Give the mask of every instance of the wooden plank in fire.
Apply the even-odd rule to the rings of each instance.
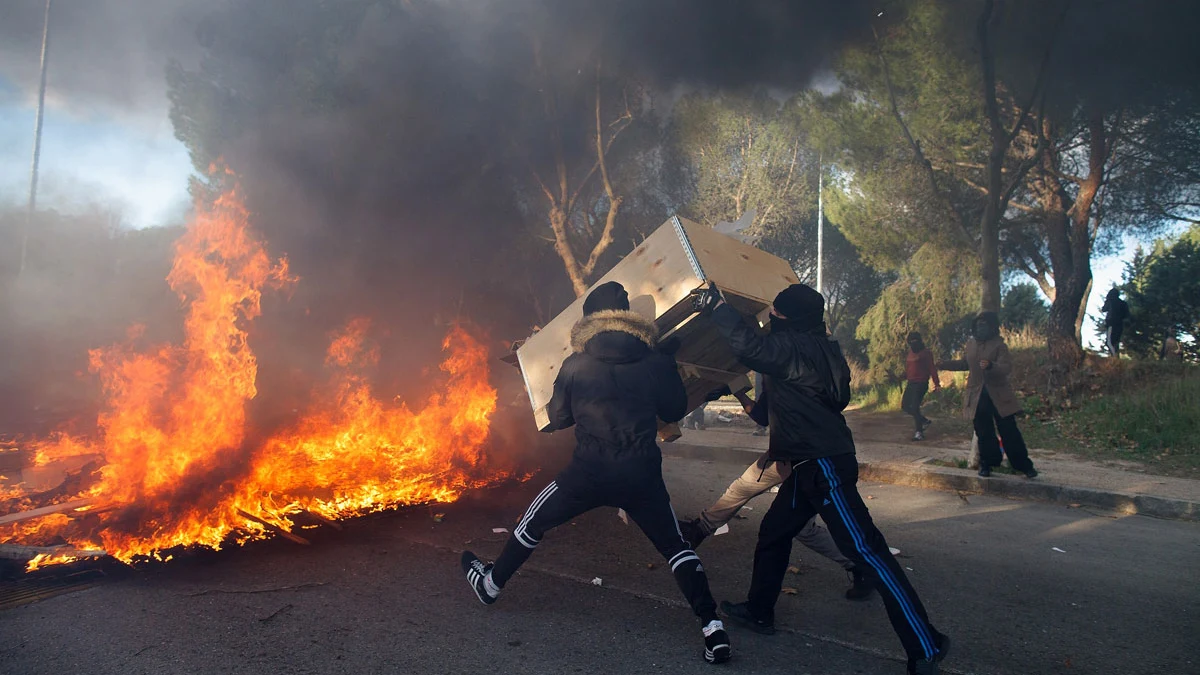
[[[320,514],[313,511],[305,511],[306,514],[316,520],[336,530],[341,531],[343,530],[343,526],[339,523]]]
[[[76,510],[91,505],[94,500],[90,498],[85,498],[48,506],[10,514],[0,517],[0,525],[24,521],[49,515]]]
[[[271,531],[295,543],[303,545],[311,545],[308,540],[254,515],[239,508],[236,512],[243,517],[259,524]]]
[[[54,556],[81,558],[105,557],[109,554],[103,550],[95,550],[79,549],[69,546],[56,546],[52,547],[30,546],[15,544],[0,544],[0,558],[28,561],[42,554]]]

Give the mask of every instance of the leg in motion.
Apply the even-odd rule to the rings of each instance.
[[[710,663],[720,663],[730,660],[731,650],[728,635],[716,613],[716,606],[700,559],[681,533],[665,487],[660,478],[657,486],[651,485],[646,492],[621,505],[668,563],[679,587],[700,622],[705,641],[704,659]]]
[[[856,488],[858,468],[854,454],[817,459],[815,482],[820,512],[834,539],[846,554],[857,561],[861,560],[864,571],[874,579],[888,612],[889,618],[910,659],[910,665],[935,664],[943,658],[948,648],[948,641],[930,623],[920,600],[897,561],[891,554],[886,541],[874,524]]]
[[[564,471],[559,477],[544,488],[532,502],[510,536],[499,558],[492,564],[486,564],[470,551],[463,552],[461,563],[469,583],[482,603],[491,604],[498,598],[500,591],[512,576],[529,557],[537,546],[545,532],[599,505],[586,490],[575,486],[573,481],[564,486],[559,482],[568,471]]]

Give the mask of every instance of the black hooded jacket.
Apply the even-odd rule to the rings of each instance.
[[[553,395],[548,407],[551,431],[575,426],[577,442],[575,458],[587,461],[604,461],[661,457],[656,440],[659,419],[669,423],[678,421],[686,414],[687,395],[673,357],[655,350],[656,330],[651,322],[631,311],[605,310],[586,315],[572,330],[571,340],[574,351],[563,363],[554,385]]]
[[[713,311],[712,320],[728,341],[734,353],[743,364],[765,376],[764,392],[769,399],[767,410],[770,433],[768,456],[773,460],[794,462],[856,452],[852,435],[841,412],[845,408],[849,381],[849,371],[838,343],[824,335],[824,324],[813,330],[782,330],[763,336],[746,324],[741,315],[729,305],[721,305]]]

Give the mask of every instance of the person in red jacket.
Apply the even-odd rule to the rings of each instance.
[[[925,346],[920,332],[912,332],[906,337],[909,350],[906,359],[906,385],[902,401],[902,411],[913,417],[915,429],[913,440],[918,441],[924,440],[924,431],[933,422],[922,415],[921,408],[931,380],[934,392],[940,391],[938,372],[931,351]]]

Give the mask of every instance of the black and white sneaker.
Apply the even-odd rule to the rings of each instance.
[[[715,664],[727,662],[731,657],[731,648],[728,636],[721,621],[714,619],[707,624],[702,630],[705,637],[705,661]]]
[[[462,554],[461,565],[469,584],[482,604],[489,605],[495,603],[499,594],[499,589],[492,584],[490,578],[490,574],[493,564],[486,564],[470,551],[466,551]]]

